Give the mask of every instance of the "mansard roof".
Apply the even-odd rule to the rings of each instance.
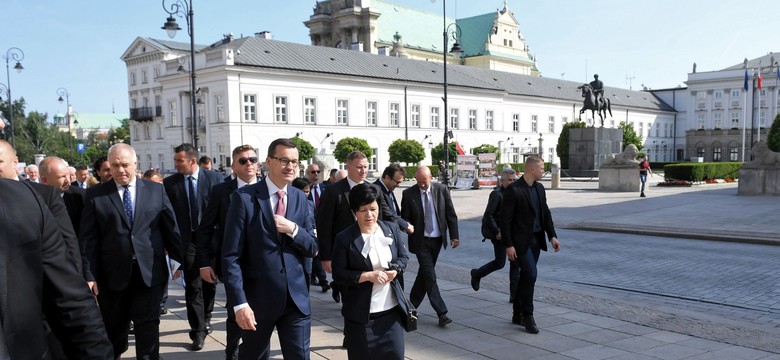
[[[382,14],[377,19],[378,43],[391,44],[395,41],[393,37],[397,31],[402,37],[401,41],[406,48],[423,50],[441,53],[443,44],[443,28],[445,23],[440,14],[425,11],[380,0],[372,0],[370,8]],[[447,17],[446,24],[454,23],[456,19]]]
[[[443,63],[407,59],[377,55],[357,51],[306,45],[253,37],[247,37],[230,42],[223,45],[238,51],[234,61],[237,66],[243,66],[310,73],[326,74],[365,79],[378,79],[402,82],[440,85],[443,81]],[[550,100],[583,102],[577,87],[582,83],[557,79],[532,76],[458,65],[447,65],[448,85],[454,89],[466,88],[505,93],[512,95],[533,97]],[[609,97],[614,105],[661,111],[674,111],[674,109],[649,92],[629,90],[605,86],[605,95]]]

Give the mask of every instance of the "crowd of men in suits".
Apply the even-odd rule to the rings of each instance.
[[[266,175],[258,178],[259,156],[254,148],[245,144],[233,149],[230,177],[206,168],[208,164],[191,144],[182,144],[174,149],[175,174],[164,178],[153,172],[139,178],[135,150],[129,144],[116,144],[94,164],[94,176],[83,166],[72,168],[61,158],[48,157],[29,170],[27,181],[10,183],[18,178],[15,153],[10,144],[0,139],[0,173],[3,201],[0,206],[3,228],[17,228],[22,234],[10,233],[21,245],[0,256],[0,266],[8,267],[11,254],[28,248],[23,239],[36,239],[35,246],[43,249],[43,259],[26,257],[20,261],[44,277],[27,286],[42,288],[42,313],[26,305],[39,321],[23,328],[34,336],[20,341],[14,318],[5,318],[0,333],[0,359],[28,358],[20,347],[42,343],[46,358],[117,359],[128,349],[128,335],[132,323],[138,359],[159,359],[159,325],[169,278],[183,276],[191,350],[200,351],[212,330],[211,321],[217,282],[224,282],[228,308],[226,359],[268,359],[272,331],[277,330],[285,359],[308,359],[311,327],[310,285],[319,286],[323,292],[331,291],[337,304],[343,289],[328,280],[335,236],[356,222],[348,201],[349,189],[367,181],[369,159],[358,150],[349,154],[344,172],[334,171],[326,182],[323,163],[313,162],[303,171],[309,185],[308,194],[290,185],[302,166],[295,143],[285,138],[271,142],[265,159]],[[437,283],[436,264],[442,248],[459,246],[458,218],[447,186],[433,181],[429,167],[420,165],[414,173],[416,184],[403,190],[400,205],[394,193],[407,176],[403,167],[392,164],[371,185],[378,191],[379,216],[408,234],[408,249],[418,257],[419,269],[411,287],[409,299],[418,308],[426,295],[437,315],[439,327],[452,323]],[[520,281],[511,293],[515,301],[513,322],[524,325],[529,332],[538,332],[532,314],[532,300],[539,250],[545,250],[545,234],[557,252],[559,248],[543,189],[538,181],[543,173],[543,161],[534,157],[522,178],[502,184],[503,205],[491,200],[497,260],[505,248],[508,259],[521,264]],[[472,273],[472,283],[478,291],[479,279],[490,272]],[[13,211],[7,205],[14,204],[38,204]],[[34,226],[12,227],[15,221],[29,221]],[[16,291],[13,281],[0,291]],[[11,305],[0,302],[0,311]],[[88,185],[93,177],[99,182]]]

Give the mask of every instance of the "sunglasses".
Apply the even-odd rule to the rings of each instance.
[[[250,163],[255,164],[258,162],[258,158],[256,157],[242,157],[236,160],[241,164],[239,165],[246,165],[247,163],[248,162],[252,162]]]
[[[314,173],[318,174],[321,173],[321,170],[311,170],[310,173],[312,174],[316,174]]]

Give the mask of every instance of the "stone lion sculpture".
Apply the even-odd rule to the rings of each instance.
[[[746,168],[769,168],[780,167],[780,153],[772,151],[765,142],[761,141],[755,143],[751,151],[751,155],[755,158],[742,166]]]
[[[639,162],[635,159],[639,153],[638,148],[633,144],[631,144],[626,147],[622,153],[614,154],[609,155],[606,159],[602,165],[624,167],[634,167],[638,166]]]

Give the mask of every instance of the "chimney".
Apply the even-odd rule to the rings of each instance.
[[[353,42],[351,45],[351,50],[363,51],[363,42]]]
[[[256,37],[266,39],[272,39],[272,35],[270,31],[261,31],[261,32],[254,33]]]
[[[224,34],[223,37],[223,42],[225,43],[229,43],[233,41],[234,39],[234,35],[231,33],[227,34]]]

